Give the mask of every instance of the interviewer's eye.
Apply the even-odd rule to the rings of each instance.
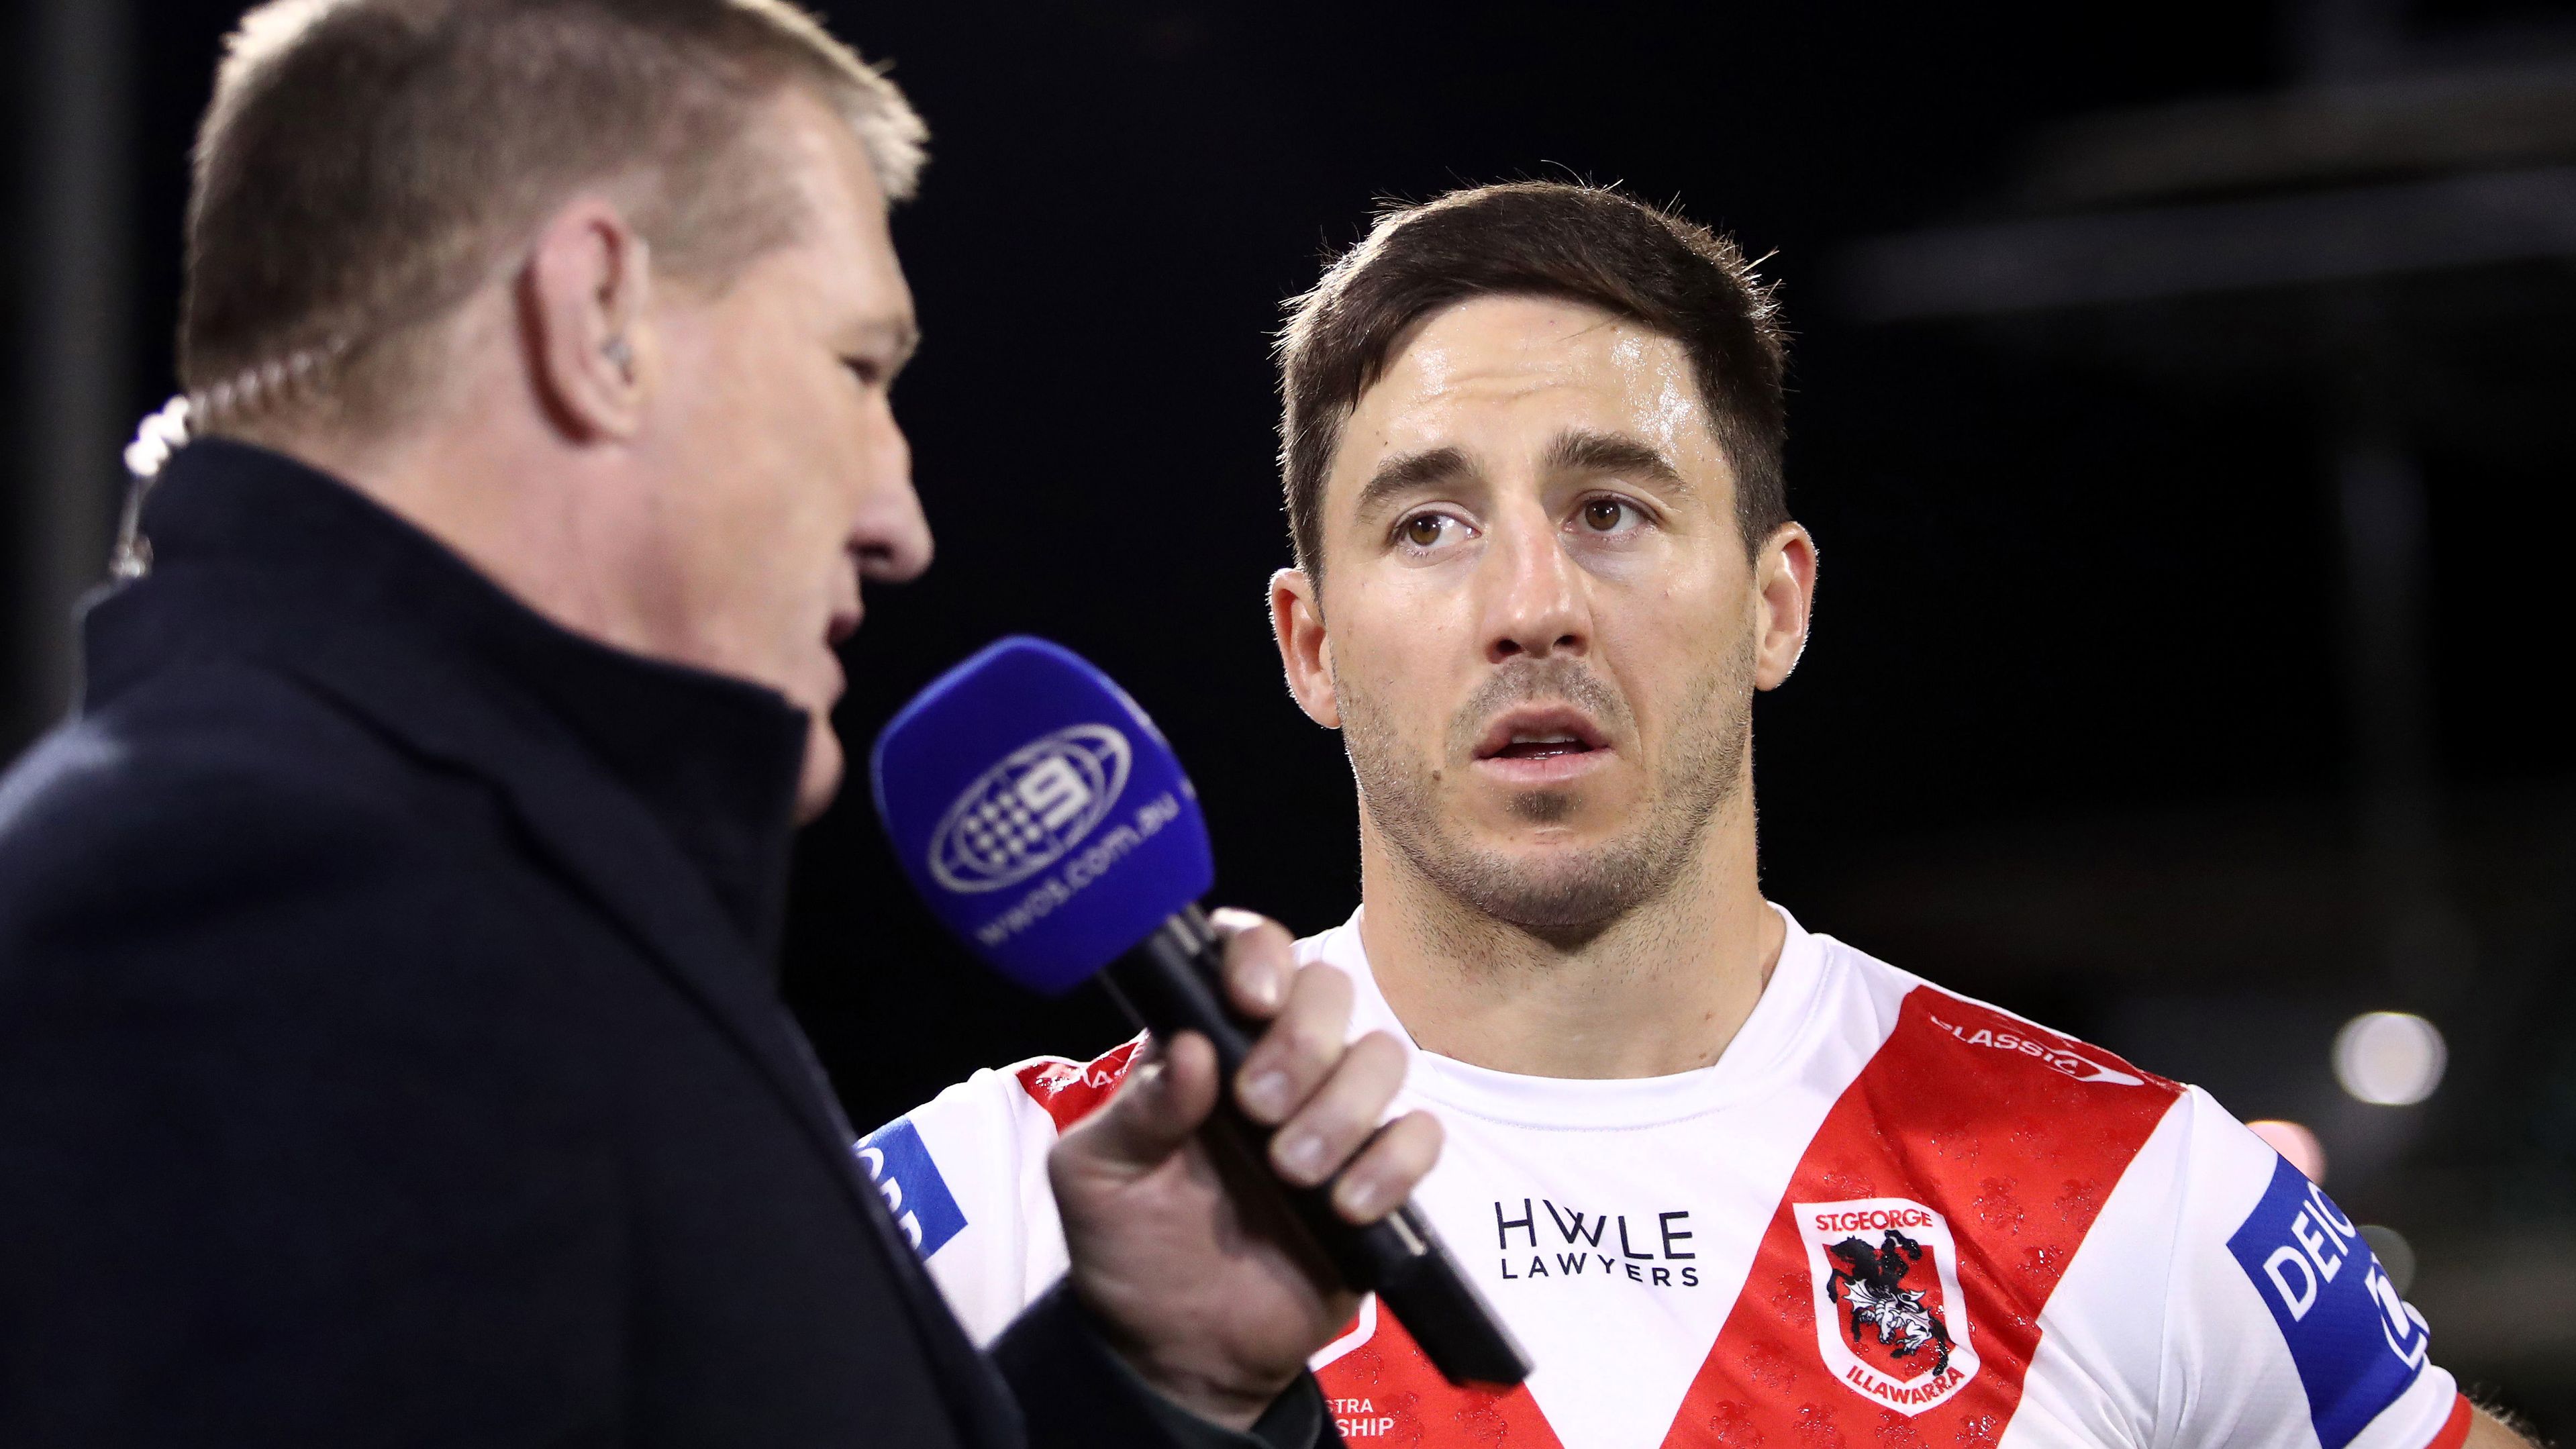
[[[1399,526],[1399,533],[1404,541],[1416,547],[1427,548],[1437,545],[1442,539],[1448,520],[1438,514],[1425,514],[1409,519]]]

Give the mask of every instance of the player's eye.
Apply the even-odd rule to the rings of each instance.
[[[847,357],[841,360],[845,368],[862,387],[875,387],[885,379],[885,369],[873,359],[862,357]]]
[[[1628,501],[1613,497],[1595,497],[1584,502],[1577,517],[1587,531],[1604,534],[1627,531],[1643,520],[1639,509]]]
[[[1464,531],[1464,525],[1457,519],[1444,513],[1428,512],[1413,515],[1399,522],[1395,529],[1396,541],[1412,551],[1428,551],[1450,541]]]

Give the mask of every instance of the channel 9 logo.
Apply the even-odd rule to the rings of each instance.
[[[972,895],[1009,887],[1046,869],[1084,839],[1114,807],[1128,780],[1132,759],[1126,736],[1108,725],[1086,724],[1058,730],[1016,750],[959,794],[933,835],[928,864],[933,880],[949,891]]]

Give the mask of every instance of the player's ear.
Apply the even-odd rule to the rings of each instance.
[[[1327,728],[1339,728],[1338,702],[1332,678],[1329,642],[1322,618],[1317,590],[1303,569],[1289,568],[1277,571],[1271,578],[1269,601],[1271,617],[1288,688],[1307,717]]]
[[[1787,680],[1798,663],[1808,640],[1817,578],[1818,554],[1812,538],[1801,525],[1791,522],[1774,531],[1754,560],[1754,585],[1757,594],[1755,684],[1761,690],[1775,689]]]

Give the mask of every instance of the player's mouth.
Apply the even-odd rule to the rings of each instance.
[[[1497,718],[1479,739],[1472,754],[1477,770],[1514,787],[1540,786],[1568,781],[1606,763],[1612,752],[1606,734],[1583,712],[1567,704],[1518,707]]]

